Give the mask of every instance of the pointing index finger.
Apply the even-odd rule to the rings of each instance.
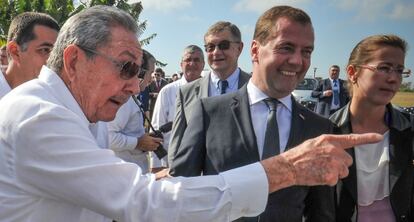
[[[381,134],[375,133],[364,133],[362,134],[356,134],[338,135],[334,135],[333,137],[334,141],[338,142],[340,147],[344,148],[342,149],[347,149],[355,146],[363,144],[376,143],[382,140],[383,140],[383,136]]]

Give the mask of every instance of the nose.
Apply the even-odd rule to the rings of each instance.
[[[297,52],[299,51],[292,53],[288,60],[288,63],[291,64],[298,65],[302,65],[303,61],[303,58],[301,52]]]
[[[135,95],[139,93],[140,91],[140,83],[139,78],[135,77],[125,81],[127,82],[124,89],[128,95]]]

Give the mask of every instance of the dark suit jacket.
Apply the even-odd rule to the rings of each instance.
[[[201,99],[194,106],[181,145],[175,154],[171,164],[171,174],[175,176],[192,176],[217,174],[224,171],[260,161],[255,134],[252,123],[246,85],[238,91],[221,96]],[[265,212],[260,215],[260,221],[302,222],[302,216],[307,215],[307,221],[334,221],[334,206],[332,189],[325,186],[306,187],[302,186],[294,186],[270,194]],[[333,126],[330,121],[310,111],[295,101],[292,96],[292,126],[286,149],[296,146],[307,139],[315,137],[323,133],[331,132]],[[257,221],[257,218],[242,218],[237,221]]]
[[[332,90],[331,80],[328,77],[327,79],[321,80],[318,85],[312,92],[311,96],[315,98],[318,98],[318,102],[316,108],[316,113],[317,113],[326,117],[329,117],[331,108],[332,98],[333,100],[333,95],[329,96],[325,96],[324,97],[323,92],[327,90]],[[338,79],[339,81],[339,107],[341,108],[347,104],[349,100],[349,95],[348,90],[347,90],[345,81]]]
[[[150,93],[159,93],[159,92],[164,86],[168,84],[168,82],[164,79],[160,79],[161,83],[159,88],[157,87],[155,82],[153,80],[148,87],[150,97],[149,102],[149,109],[151,112],[152,114],[153,108],[154,108],[157,97],[155,97]]]
[[[389,125],[390,135],[389,153],[390,153],[389,173],[390,193],[390,200],[397,222],[403,222],[414,221],[414,198],[413,200],[414,191],[413,140],[414,134],[410,124],[410,117],[400,112],[388,105],[387,108],[391,121]],[[358,200],[356,167],[354,162],[349,168],[349,176],[338,182],[335,195],[336,201],[336,217],[338,222],[347,222],[356,221],[357,207]],[[331,116],[331,120],[337,125],[335,132],[341,134],[345,134],[352,133],[352,128],[349,116],[349,104]],[[347,149],[347,151],[354,159],[355,155],[354,149]]]
[[[209,89],[210,73],[202,78],[194,81],[179,88],[177,93],[176,104],[176,112],[172,130],[171,139],[169,146],[168,160],[170,161],[181,143],[184,132],[187,127],[187,116],[191,111],[191,107],[198,99],[208,97]],[[251,76],[240,69],[240,73],[238,83],[238,87],[239,89],[247,83]]]

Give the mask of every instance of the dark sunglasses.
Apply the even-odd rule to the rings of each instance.
[[[213,52],[217,46],[219,50],[228,50],[230,47],[231,43],[241,43],[237,41],[222,40],[224,41],[219,42],[217,45],[212,43],[207,43],[209,44],[204,45],[206,53],[207,52]]]
[[[121,78],[125,80],[129,80],[133,78],[133,77],[137,77],[140,78],[141,73],[143,69],[139,65],[135,63],[130,61],[124,62],[120,62],[115,59],[114,58],[97,51],[84,46],[76,45],[83,50],[102,57],[108,60],[114,64],[116,66],[120,73],[119,74]],[[145,76],[145,71],[144,74]]]

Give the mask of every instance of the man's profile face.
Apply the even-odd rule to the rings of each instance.
[[[210,45],[215,46],[214,50],[210,52],[206,52],[207,56],[208,63],[212,70],[219,74],[224,75],[230,75],[238,66],[238,58],[242,52],[243,44],[236,42],[230,31],[226,30],[217,33],[211,34],[205,37],[205,45]],[[218,45],[224,41],[230,42],[228,49],[219,49]]]
[[[114,119],[117,111],[129,98],[132,95],[139,93],[139,80],[137,76],[127,79],[121,78],[120,72],[120,68],[108,59],[103,56],[97,55],[91,59],[87,59],[84,51],[78,47],[77,54],[80,58],[76,59],[79,63],[77,70],[70,84],[72,93],[90,122],[105,121],[110,121]],[[118,63],[133,62],[141,66],[142,58],[142,51],[135,34],[119,27],[112,28],[110,42],[103,46],[99,47],[96,51],[112,58]]]
[[[338,79],[340,71],[340,69],[336,67],[331,67],[329,71],[329,75],[331,79]]]
[[[254,67],[252,81],[264,92],[269,96],[276,98],[281,98],[290,94],[295,88],[298,83],[302,81],[310,65],[311,55],[314,45],[314,34],[311,24],[302,24],[283,17],[278,19],[271,31],[268,42],[263,45],[256,41],[252,42],[251,53]]]
[[[0,50],[0,65],[6,65],[8,64],[7,53],[5,48],[4,48]]]
[[[184,78],[189,82],[193,81],[199,78],[204,67],[204,61],[202,53],[199,51],[195,51],[192,53],[187,52],[183,57],[181,63],[181,68],[183,72]],[[178,75],[176,77],[178,80]]]
[[[45,65],[51,51],[58,35],[58,31],[49,27],[41,25],[35,25],[33,31],[36,38],[28,42],[26,46],[26,50],[21,50],[23,46],[20,46],[19,60],[21,72],[20,74],[27,76],[27,80],[37,78],[40,72],[41,66]]]

